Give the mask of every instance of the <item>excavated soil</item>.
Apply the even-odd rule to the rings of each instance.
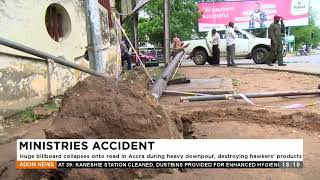
[[[47,138],[143,138],[179,138],[177,129],[174,123],[168,116],[161,106],[153,99],[145,89],[138,85],[131,84],[127,82],[119,82],[116,84],[115,80],[91,77],[81,82],[74,87],[66,92],[61,104],[59,113],[53,122],[52,127],[44,131]]]
[[[275,125],[292,128],[295,128],[303,130],[316,132],[320,132],[320,115],[313,113],[304,113],[298,112],[290,114],[279,114],[262,109],[260,110],[253,110],[242,108],[229,108],[225,109],[221,109],[209,110],[190,112],[182,115],[181,120],[191,122],[214,123],[218,123],[228,121],[234,121],[246,123],[253,123],[261,125]]]
[[[142,139],[155,139],[160,138],[164,139],[177,138],[182,138],[181,126],[181,121],[173,121],[163,109],[149,94],[147,90],[139,85],[134,84],[127,81],[119,81],[117,84],[115,80],[93,77],[89,77],[66,92],[61,104],[60,110],[56,118],[54,119],[51,127],[45,130],[46,138],[91,139],[105,138],[106,139],[124,139],[128,138],[133,139],[137,138]],[[75,170],[37,171],[27,171],[23,174],[25,179],[38,179],[45,178],[50,179],[54,178],[63,179],[84,179],[122,179],[120,180],[148,177],[152,177],[161,172],[169,171],[165,169],[114,169],[98,170],[86,169],[85,171]]]

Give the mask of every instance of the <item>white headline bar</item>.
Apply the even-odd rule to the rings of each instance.
[[[34,161],[42,160],[55,161],[145,161],[168,161],[172,162],[179,161],[251,161],[303,161],[303,139],[71,139],[17,139],[17,161],[23,160]]]

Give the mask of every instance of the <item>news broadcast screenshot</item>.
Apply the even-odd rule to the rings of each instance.
[[[0,180],[316,180],[320,179],[320,0],[23,0],[0,0]]]

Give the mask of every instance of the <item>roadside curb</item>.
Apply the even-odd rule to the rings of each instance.
[[[306,75],[319,76],[320,78],[320,72],[318,73],[308,72],[302,71],[292,70],[278,69],[274,69],[259,67],[243,67],[239,66],[236,68],[251,69],[258,69],[272,71],[282,72],[286,72],[300,74]]]
[[[247,67],[239,65],[236,67],[232,67],[234,68],[251,69],[256,69],[272,71],[281,72],[288,72],[298,74],[310,75],[315,76],[319,76],[320,78],[320,72],[318,73],[309,72],[293,70],[277,69],[273,69],[261,67]],[[180,66],[184,68],[201,67],[211,67],[222,68],[225,66],[220,66],[204,65],[201,66],[195,65],[182,66],[184,65]]]

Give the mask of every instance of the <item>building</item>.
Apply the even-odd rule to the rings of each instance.
[[[19,43],[24,45],[62,58],[69,61],[88,67],[88,61],[83,58],[87,45],[87,38],[84,0],[0,0],[0,12],[1,16],[0,27],[0,37]],[[50,97],[61,95],[70,87],[74,86],[77,82],[88,75],[82,72],[57,64],[52,64],[47,61],[22,52],[11,49],[4,46],[0,45],[0,116],[9,116],[26,108],[32,106],[46,102]],[[119,30],[115,29],[114,21],[110,9],[115,10],[116,5],[122,1],[111,0],[109,1],[103,0],[98,0],[101,4],[99,6],[101,19],[100,21],[103,39],[103,43],[105,47],[103,52],[106,59],[109,63],[107,69],[112,73],[113,66],[118,55],[117,50],[118,46]]]

